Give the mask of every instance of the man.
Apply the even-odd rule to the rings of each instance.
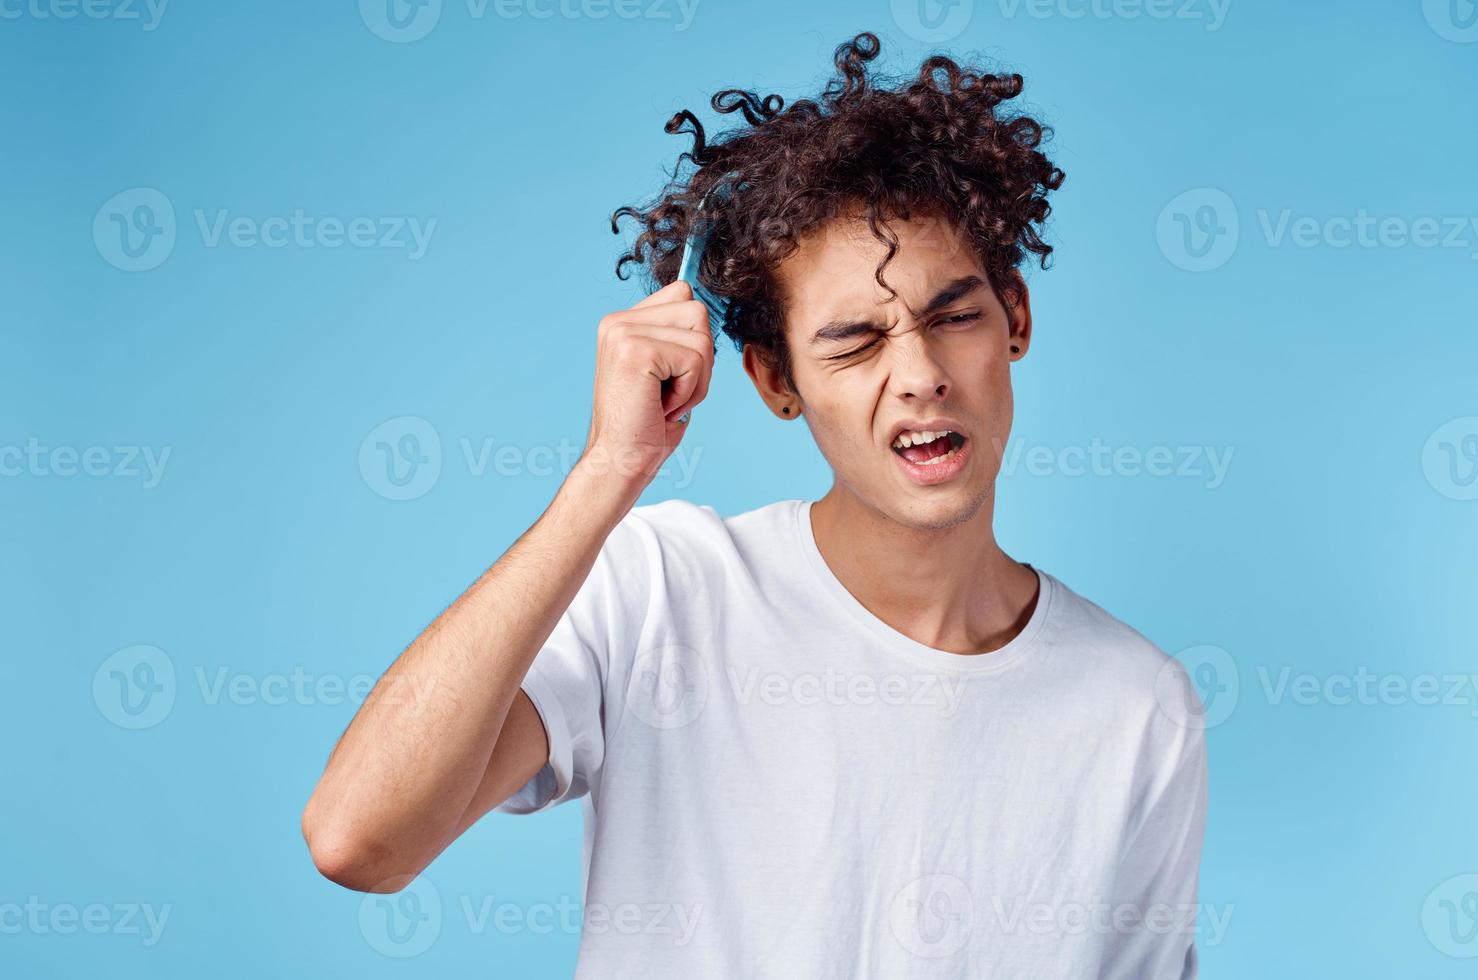
[[[998,109],[1021,90],[1021,77],[973,73],[939,57],[894,91],[869,85],[878,40],[865,33],[837,50],[839,78],[816,104],[723,91],[713,107],[744,113],[750,127],[712,146],[687,112],[667,127],[694,126],[696,175],[647,210],[621,209],[645,224],[627,261],[646,259],[663,288],[599,324],[593,416],[584,453],[541,518],[397,660],[343,736],[304,815],[304,832],[321,872],[351,889],[396,891],[489,810],[524,814],[576,798],[585,800],[586,915],[578,977],[1031,977],[1194,978],[1194,910],[1205,803],[1205,758],[1195,692],[1178,666],[1146,639],[1042,570],[1007,557],[993,538],[994,485],[1012,417],[1011,366],[1028,354],[1033,324],[1020,261],[1052,251],[1034,233],[1062,176],[1038,150],[1042,126]],[[633,506],[707,394],[717,327],[742,345],[744,368],[778,419],[805,419],[836,480],[821,501],[782,501],[730,519],[685,501]],[[675,274],[680,244],[701,227],[710,230],[701,283],[732,305],[711,312]],[[413,680],[430,702],[390,696]]]

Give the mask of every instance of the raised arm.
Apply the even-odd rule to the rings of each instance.
[[[707,396],[714,350],[705,309],[681,280],[652,294],[631,309],[605,317],[599,326],[594,405],[586,448],[543,515],[483,575],[428,626],[383,675],[336,746],[302,817],[302,829],[317,869],[337,883],[361,891],[394,891],[403,887],[471,824],[531,779],[548,760],[548,746],[540,718],[520,686],[535,657],[588,576],[604,542],[682,438],[687,423],[676,420]]]

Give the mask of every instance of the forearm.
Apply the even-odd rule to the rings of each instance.
[[[593,473],[577,464],[549,507],[525,534],[412,643],[378,682],[335,749],[303,816],[303,831],[320,867],[337,880],[351,879],[354,887],[374,887],[383,880],[416,874],[454,838],[484,776],[511,705],[534,658],[588,576],[603,543],[636,497],[611,476]]]

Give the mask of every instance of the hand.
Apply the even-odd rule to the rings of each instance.
[[[694,299],[689,284],[678,279],[626,310],[610,314],[600,320],[592,422],[579,466],[613,480],[634,500],[644,490],[681,440],[690,422],[678,420],[706,397],[712,373],[714,348],[706,306]]]

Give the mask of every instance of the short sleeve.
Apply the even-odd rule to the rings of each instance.
[[[513,814],[533,813],[585,795],[597,783],[604,757],[604,721],[612,708],[609,692],[623,690],[624,674],[638,649],[653,594],[655,541],[652,529],[635,509],[626,515],[604,542],[591,571],[534,660],[521,685],[541,718],[549,741],[549,758],[544,768],[493,810]]]
[[[1195,980],[1199,971],[1196,945],[1198,878],[1207,807],[1207,770],[1204,730],[1198,726],[1168,725],[1167,743],[1173,747],[1152,786],[1145,805],[1120,862],[1112,900],[1113,928],[1109,931],[1099,980]]]

